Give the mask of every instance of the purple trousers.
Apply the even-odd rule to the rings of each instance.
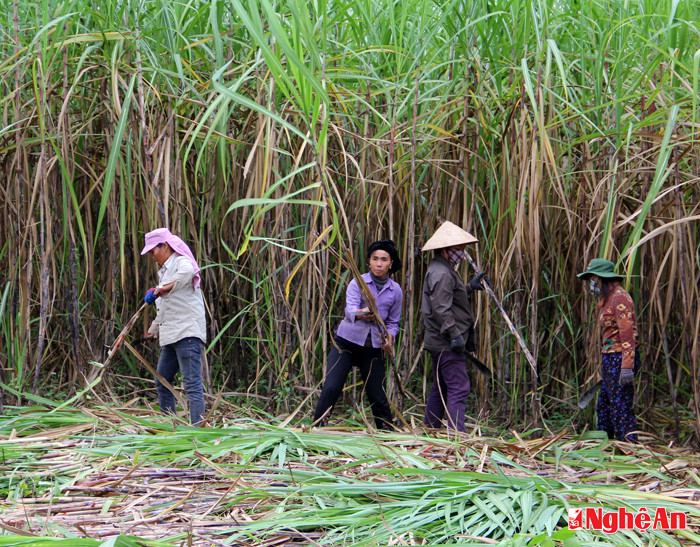
[[[466,433],[465,420],[466,399],[470,391],[470,382],[466,368],[466,355],[448,350],[440,352],[431,352],[433,367],[433,382],[428,397],[424,420],[425,425],[432,428],[438,428],[443,427],[442,419],[447,418],[447,428]]]

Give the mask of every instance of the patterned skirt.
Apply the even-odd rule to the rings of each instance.
[[[637,442],[637,434],[631,433],[637,429],[636,417],[633,409],[634,385],[620,386],[618,382],[622,361],[622,352],[603,353],[601,370],[603,383],[599,396],[596,409],[598,422],[597,429],[607,432],[608,437],[630,442]],[[635,352],[635,375],[639,365],[639,350]]]

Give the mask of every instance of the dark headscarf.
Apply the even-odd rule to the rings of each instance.
[[[392,261],[392,265],[389,271],[390,274],[398,271],[403,267],[397,250],[393,241],[388,239],[373,242],[369,247],[367,253],[367,261],[371,257],[372,253],[377,250],[381,250],[388,253]]]

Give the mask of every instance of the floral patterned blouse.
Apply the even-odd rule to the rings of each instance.
[[[603,353],[613,353],[618,352],[622,353],[622,368],[634,368],[635,351],[638,346],[637,337],[638,337],[634,304],[628,292],[619,285],[606,301],[602,301],[599,305],[599,313],[598,320],[602,328],[603,342]]]

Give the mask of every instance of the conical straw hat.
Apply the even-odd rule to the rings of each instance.
[[[478,239],[458,226],[446,220],[425,244],[421,251],[425,251],[444,248],[457,245],[475,243]]]

